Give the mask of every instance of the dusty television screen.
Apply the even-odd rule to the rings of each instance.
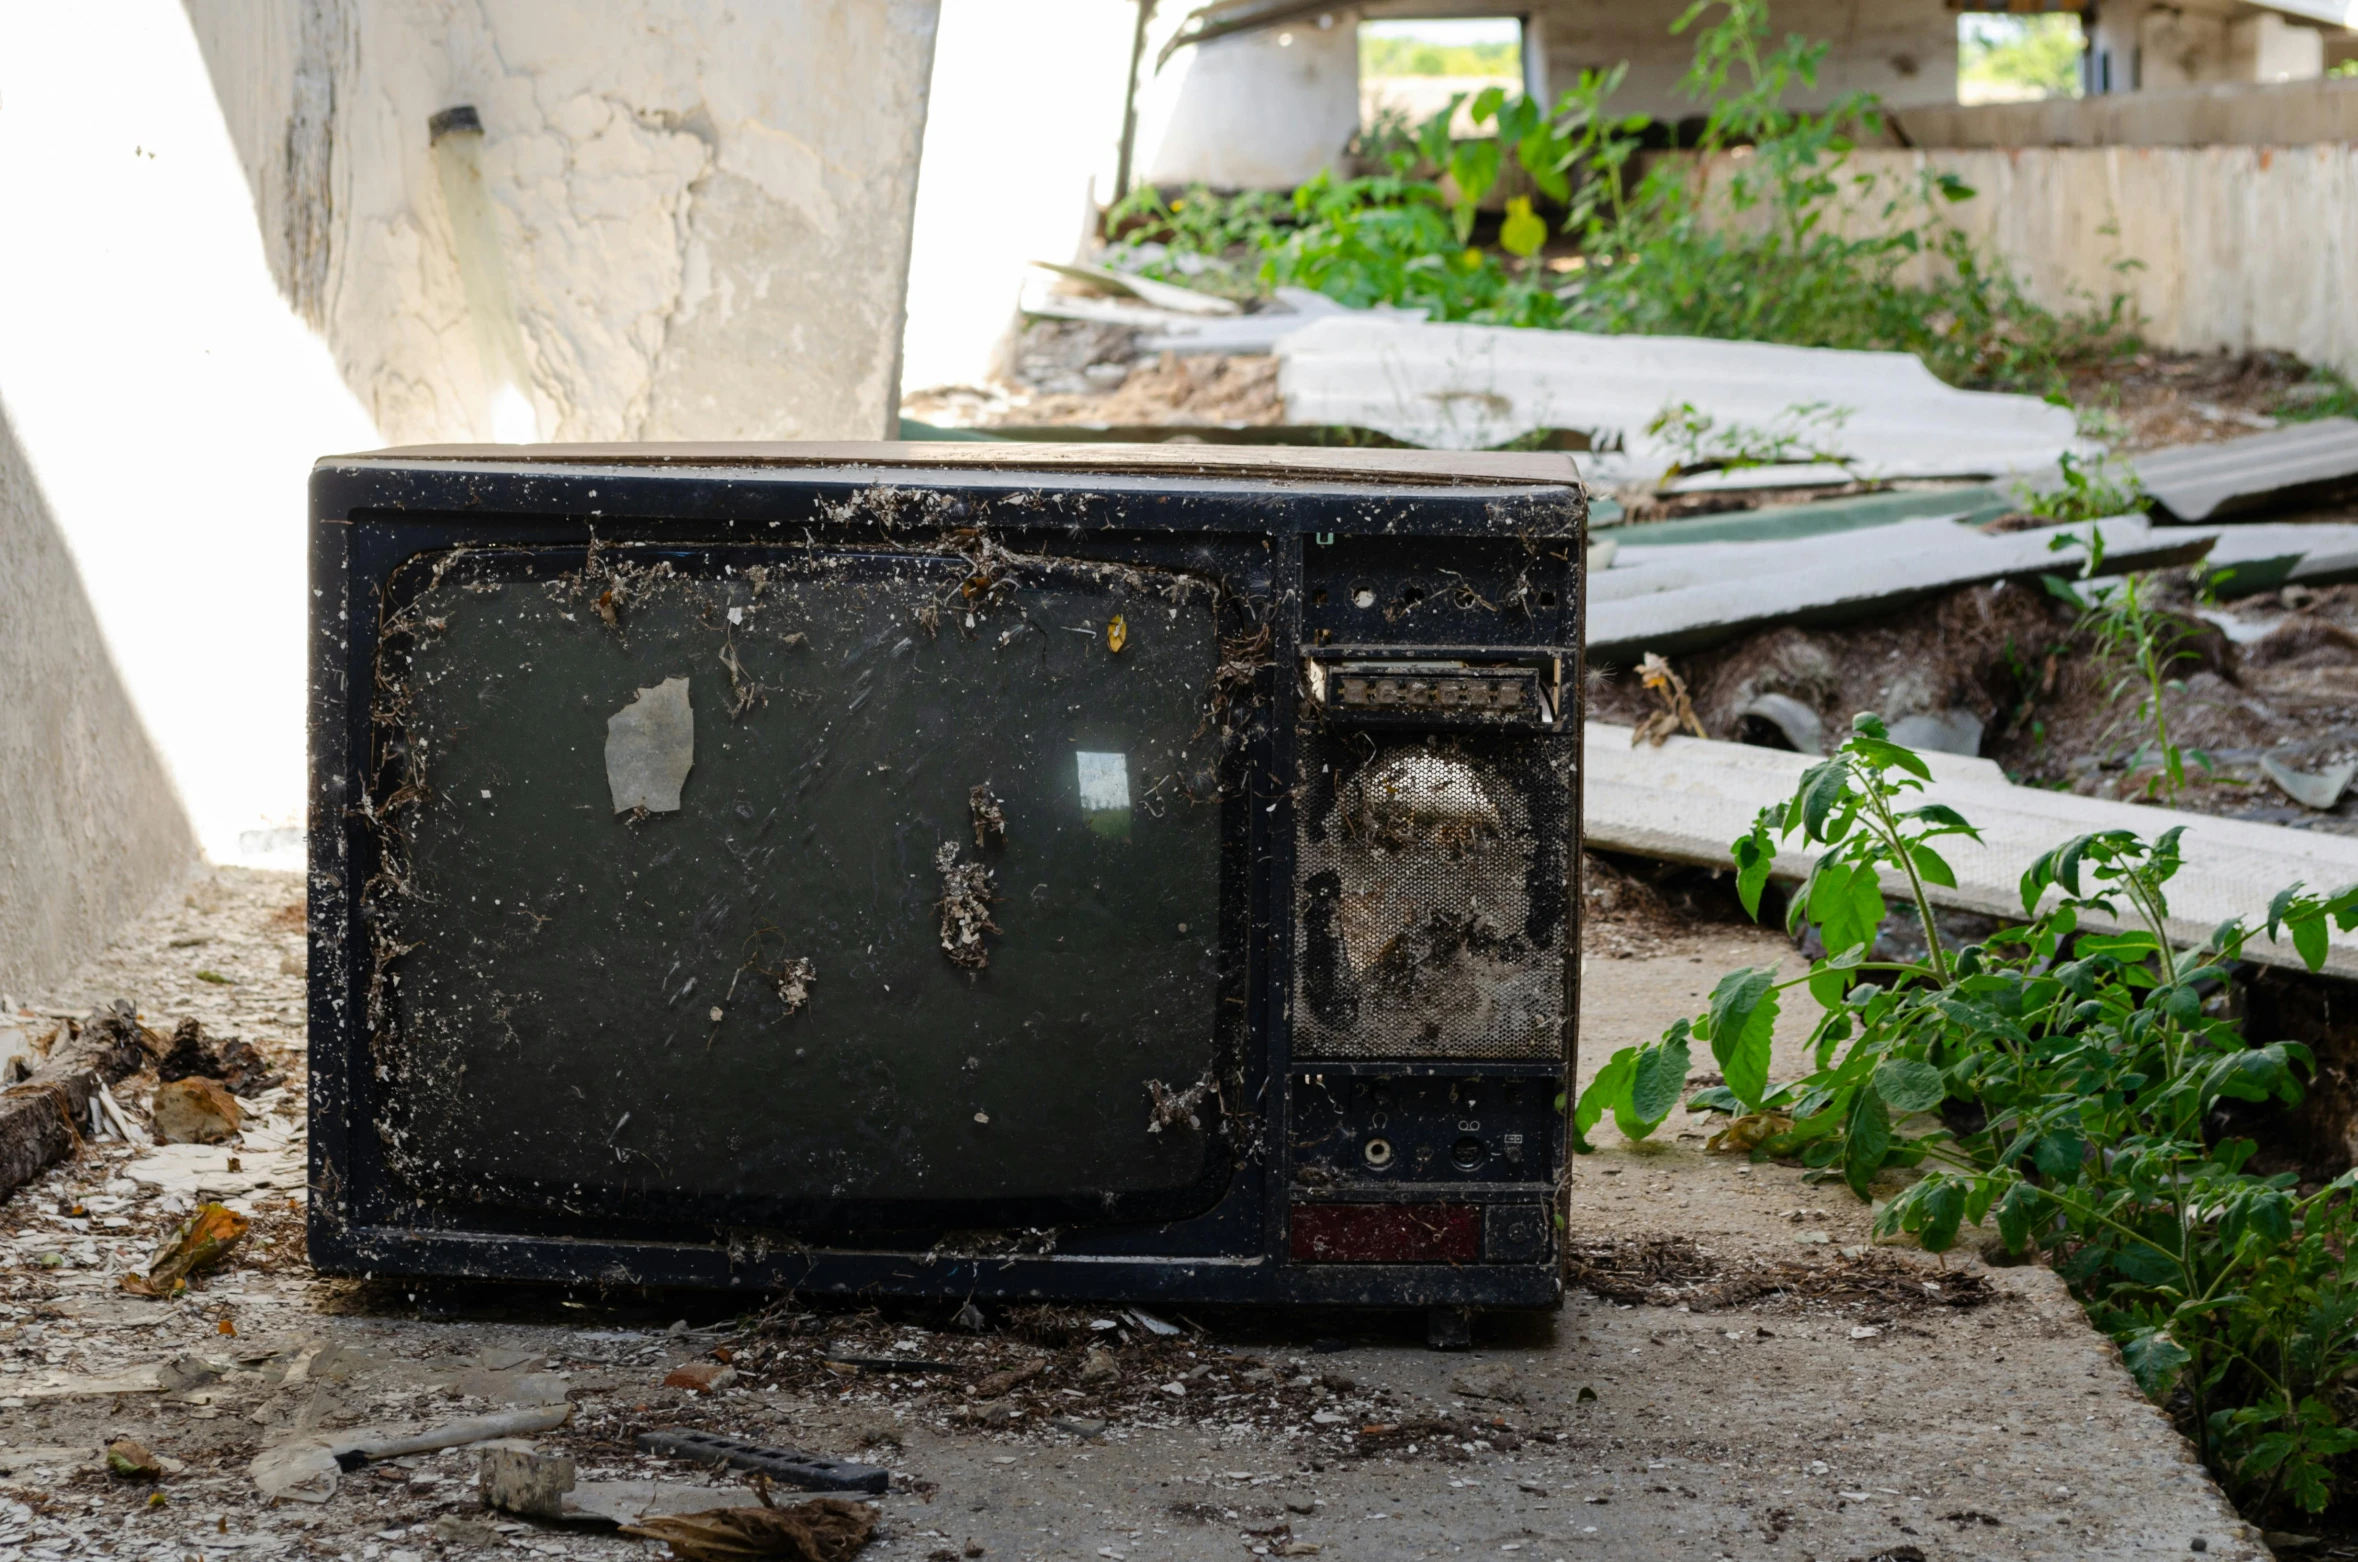
[[[985,1201],[1085,1201],[1101,1218],[1174,1218],[1215,1202],[1228,1171],[1211,1109],[1155,1112],[1213,1074],[1221,984],[1222,758],[1213,710],[1221,645],[1214,590],[1187,574],[1069,562],[1008,565],[980,583],[967,557],[739,550],[483,551],[416,561],[404,571],[378,665],[378,705],[400,807],[367,908],[380,981],[372,1025],[388,1168],[427,1200],[565,1212],[703,1211],[800,1224]]]

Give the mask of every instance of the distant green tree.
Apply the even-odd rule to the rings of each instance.
[[[1448,76],[1520,76],[1520,48],[1513,42],[1442,44],[1419,38],[1380,34],[1363,27],[1359,36],[1361,77]]]
[[[2084,41],[2078,16],[2060,13],[2025,16],[1976,15],[1963,18],[1960,34],[1960,90],[1973,86],[2003,89],[2006,96],[2079,97],[2082,90],[2080,64]]]

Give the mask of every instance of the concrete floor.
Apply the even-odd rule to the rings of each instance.
[[[1313,1352],[1313,1330],[1263,1318],[1240,1326],[1234,1343],[1277,1371],[1349,1376],[1353,1412],[1382,1392],[1383,1415],[1499,1417],[1522,1435],[1513,1449],[1435,1440],[1364,1458],[1338,1451],[1351,1430],[1282,1416],[1243,1423],[1182,1411],[1117,1420],[1091,1441],[1031,1420],[1022,1431],[959,1426],[894,1387],[771,1388],[757,1371],[711,1399],[658,1385],[672,1366],[706,1355],[718,1337],[538,1304],[494,1317],[420,1318],[399,1290],[321,1284],[302,1269],[284,1201],[265,1189],[249,1197],[263,1231],[245,1265],[170,1306],[124,1298],[114,1280],[170,1221],[164,1198],[136,1193],[131,1151],[102,1145],[4,1206],[0,1281],[0,1557],[108,1554],[157,1558],[332,1555],[401,1562],[483,1546],[567,1555],[662,1555],[652,1543],[511,1522],[490,1528],[473,1494],[474,1454],[458,1450],[348,1474],[328,1503],[264,1505],[245,1471],[257,1450],[304,1429],[362,1423],[409,1427],[561,1393],[577,1407],[562,1442],[592,1476],[695,1478],[634,1456],[626,1433],[682,1410],[745,1435],[888,1464],[895,1472],[878,1558],[1138,1559],[1227,1557],[1613,1559],[2129,1558],[2267,1556],[2046,1270],[1950,1263],[1988,1276],[2000,1299],[1973,1310],[1767,1304],[1704,1312],[1574,1297],[1550,1325],[1487,1325],[1471,1354],[1445,1355],[1374,1328],[1337,1351]],[[1797,1171],[1712,1157],[1674,1121],[1654,1145],[1610,1143],[1577,1168],[1575,1235],[1685,1234],[1727,1263],[1826,1258],[1866,1244],[1866,1213],[1842,1188],[1805,1185]],[[75,1006],[124,992],[164,1019],[209,1003],[214,1025],[291,1041],[301,993],[288,930],[269,919],[300,890],[293,877],[223,870],[52,999]],[[1774,937],[1721,930],[1673,940],[1659,955],[1589,964],[1583,1054],[1592,1061],[1685,1013],[1728,966],[1793,957]],[[190,1352],[231,1364],[208,1393],[72,1392]],[[117,1434],[184,1462],[161,1503],[97,1468],[96,1449]],[[114,1188],[127,1198],[127,1226],[84,1233],[51,1211]]]

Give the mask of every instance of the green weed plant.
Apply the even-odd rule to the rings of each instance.
[[[1732,852],[1742,902],[1757,917],[1782,840],[1817,852],[1789,903],[1788,927],[1815,929],[1828,952],[1795,978],[1758,966],[1725,975],[1703,1014],[1676,1022],[1657,1042],[1616,1052],[1572,1107],[1580,1149],[1608,1113],[1631,1139],[1653,1133],[1679,1104],[1694,1048],[1707,1045],[1725,1083],[1694,1094],[1687,1110],[1728,1117],[1714,1144],[1801,1165],[1865,1198],[1904,1179],[1875,1215],[1876,1234],[1946,1253],[1973,1227],[1991,1227],[2006,1250],[2045,1257],[2115,1343],[2143,1391],[2170,1408],[2248,1516],[2322,1511],[2348,1486],[2358,1435],[2358,1170],[2305,1190],[2294,1174],[2252,1170],[2256,1147],[2222,1110],[2293,1106],[2315,1062],[2300,1043],[2247,1039],[2221,1003],[2232,969],[2254,937],[2287,941],[2312,971],[2326,961],[2329,927],[2358,927],[2358,884],[2320,896],[2295,883],[2270,902],[2260,934],[2230,920],[2189,951],[2172,938],[2167,890],[2181,863],[2178,828],[2149,841],[2123,829],[2081,835],[2040,857],[2020,880],[2023,920],[1976,943],[1944,945],[1928,890],[1955,881],[1940,844],[1978,834],[1955,810],[1922,799],[1928,767],[1864,714],[1839,753],[1806,771],[1790,801],[1762,812]],[[1785,992],[1803,985],[1823,1010],[1807,1039],[1808,1072],[1786,1083],[1770,1080],[1770,1040]],[[1923,959],[1877,957],[1891,887],[1927,943]]]

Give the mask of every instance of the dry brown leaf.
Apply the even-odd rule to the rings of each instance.
[[[1697,716],[1687,686],[1665,659],[1649,651],[1641,658],[1640,677],[1642,685],[1656,694],[1665,708],[1648,716],[1633,730],[1632,747],[1645,740],[1658,747],[1671,735],[1683,729],[1700,738],[1708,737]]]
[[[1762,1112],[1735,1118],[1708,1139],[1705,1146],[1708,1151],[1749,1152],[1776,1135],[1791,1131],[1794,1119],[1778,1113]]]
[[[186,1289],[191,1276],[222,1261],[247,1234],[248,1220],[217,1202],[207,1202],[182,1223],[143,1274],[124,1274],[121,1287],[132,1294],[150,1297],[171,1297]]]
[[[783,1507],[766,1506],[722,1509],[695,1514],[650,1516],[620,1528],[620,1535],[665,1541],[683,1562],[734,1562],[754,1558],[786,1558],[796,1562],[845,1562],[871,1540],[880,1511],[873,1505],[830,1496]]]

